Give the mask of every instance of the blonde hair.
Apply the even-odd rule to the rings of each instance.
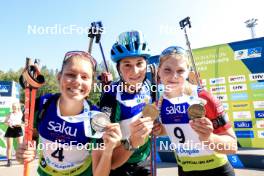
[[[178,60],[182,60],[186,62],[187,68],[190,69],[190,63],[188,57],[188,55],[186,54],[173,53],[163,56],[162,55],[159,59],[160,63],[159,61],[159,66],[160,68],[162,64],[166,61],[171,58]]]
[[[159,61],[158,71],[159,70],[163,63],[164,63],[170,59],[183,60],[186,64],[188,70],[190,70],[190,64],[189,59],[187,54],[181,54],[177,53],[173,52],[175,53],[171,53],[167,55],[161,56],[159,59],[160,63]],[[185,80],[184,85],[183,93],[187,95],[192,95],[193,93],[192,89],[192,85],[187,81],[186,82]],[[159,77],[158,78],[159,80]]]
[[[13,102],[12,105],[12,109],[14,105],[15,106],[16,106],[18,111],[21,111],[21,106],[19,102]]]

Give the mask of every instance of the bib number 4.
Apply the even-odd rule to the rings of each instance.
[[[54,151],[51,155],[52,157],[56,158],[61,162],[62,162],[64,158],[63,153],[63,148],[59,147],[60,148],[56,148],[58,149]]]

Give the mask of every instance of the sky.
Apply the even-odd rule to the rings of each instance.
[[[172,45],[178,45],[186,48],[184,34],[179,25],[179,21],[188,16],[190,16],[192,28],[187,29],[192,48],[198,48],[225,43],[249,39],[252,37],[250,31],[246,26],[244,22],[248,19],[254,18],[258,19],[256,29],[256,37],[264,37],[264,16],[263,14],[264,0],[154,0],[91,0],[47,0],[43,1],[37,0],[10,0],[0,2],[0,38],[1,42],[0,70],[5,71],[11,70],[16,70],[24,66],[26,57],[41,59],[41,64],[53,69],[60,68],[65,52],[73,50],[87,50],[89,40],[86,33],[86,29],[90,27],[90,23],[94,21],[102,21],[105,31],[101,39],[102,44],[107,60],[111,60],[110,55],[110,51],[111,47],[116,40],[119,33],[130,30],[138,30],[142,31],[151,49],[153,55],[159,54],[165,48]],[[98,45],[94,43],[92,53],[99,63],[102,58]],[[53,31],[49,30],[53,27]]]

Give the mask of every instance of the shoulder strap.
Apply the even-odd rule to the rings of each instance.
[[[154,102],[158,100],[158,96],[157,91],[158,91],[157,84],[158,86],[157,81],[157,69],[155,64],[151,64],[147,66],[150,68],[150,74],[148,78],[147,78],[145,82],[149,85],[151,86],[151,97],[153,102]]]
[[[95,110],[100,109],[90,101],[87,99],[85,99],[88,104],[89,108],[90,106],[90,111],[95,109],[97,109]]]
[[[51,102],[56,101],[57,101],[60,96],[60,93],[57,93],[48,98],[46,102],[44,103],[42,108],[41,111],[38,112],[37,117],[37,124],[39,124],[39,123],[43,118],[47,110],[51,103]]]
[[[162,96],[161,96],[158,101],[157,108],[158,106],[159,111],[161,111],[161,109],[164,97]]]

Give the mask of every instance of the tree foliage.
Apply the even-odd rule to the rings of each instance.
[[[45,78],[45,85],[41,87],[38,91],[37,96],[38,97],[45,94],[50,93],[54,94],[59,92],[59,88],[57,78],[58,70],[50,69],[46,66],[42,66],[41,70],[41,74],[43,74]],[[3,81],[12,81],[19,82],[19,78],[23,71],[23,68],[20,68],[20,69],[16,71],[10,70],[6,72],[0,70],[0,80]],[[101,90],[96,90],[91,92],[89,96],[89,100],[93,103],[98,103],[101,94]],[[116,72],[115,69],[112,64],[108,62],[108,67],[114,78],[115,80],[118,77]],[[101,72],[105,71],[105,67],[103,63],[102,62],[98,64],[96,76],[97,74],[97,76],[101,74]],[[24,102],[24,91],[21,87],[20,94],[21,103],[22,102]],[[96,80],[97,84],[100,81]]]

